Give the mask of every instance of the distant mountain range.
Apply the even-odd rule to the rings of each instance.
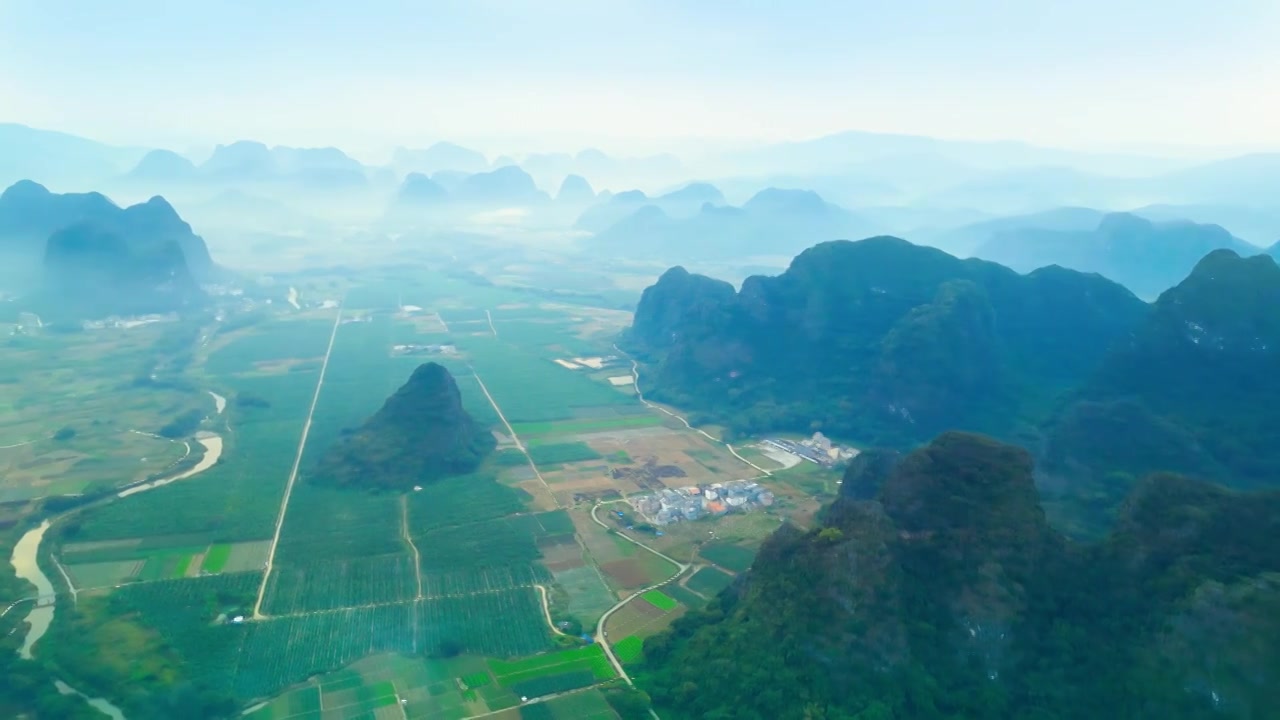
[[[401,147],[396,149],[393,155],[392,166],[402,173],[418,173],[429,174],[441,171],[458,171],[466,173],[484,172],[489,169],[488,159],[481,153],[449,142],[439,142],[425,149],[418,150]]]
[[[118,147],[63,133],[37,129],[10,123],[0,123],[0,186],[6,187],[21,180],[30,178],[61,187],[81,187],[90,186],[117,175],[135,163],[146,153],[146,149]]]
[[[928,230],[912,233],[909,237],[912,241],[937,247],[949,253],[962,257],[972,256],[975,252],[998,236],[1030,231],[1051,231],[1074,232],[1094,230],[1107,213],[1096,209],[1083,207],[1061,207],[1030,214],[1007,216],[964,224],[957,227],[940,230]]]
[[[163,198],[155,197],[144,203],[121,208],[99,193],[57,194],[34,182],[22,181],[8,188],[0,197],[0,254],[8,259],[4,264],[9,280],[16,281],[32,277],[45,259],[47,241],[57,231],[74,226],[83,226],[74,236],[79,237],[97,237],[114,236],[126,241],[132,249],[153,249],[172,243],[181,251],[186,268],[196,280],[208,279],[215,269],[205,243]]]
[[[421,173],[410,173],[401,184],[384,215],[383,222],[393,226],[405,228],[432,225],[443,225],[463,221],[478,212],[514,209],[523,211],[545,208],[552,203],[550,196],[538,188],[531,177],[518,166],[510,165],[491,171],[466,175],[441,172],[429,177]],[[574,202],[569,207],[580,208],[582,203]]]
[[[875,232],[875,226],[853,213],[827,202],[811,191],[770,188],[759,192],[738,209],[704,200],[696,211],[690,211],[688,197],[710,196],[714,186],[700,185],[696,194],[685,190],[651,199],[636,193],[624,193],[614,196],[609,202],[588,210],[578,222],[579,227],[592,227],[625,209],[630,213],[582,243],[586,251],[610,253],[633,259],[652,259],[680,262],[707,260],[740,260],[755,256],[792,254],[816,240],[864,237]]]
[[[562,181],[555,198],[558,203],[585,206],[590,204],[596,200],[596,193],[589,181],[579,175],[569,174]]]
[[[368,175],[365,167],[336,148],[296,148],[281,146],[269,148],[264,144],[252,141],[240,141],[217,146],[210,157],[198,166],[168,150],[154,150],[148,153],[120,181],[126,184],[154,185],[204,183],[224,184],[290,182],[304,190],[327,191],[364,188],[368,182]]]
[[[949,428],[981,431],[1043,450],[1046,492],[1060,517],[1097,529],[1138,477],[1164,470],[1194,474],[1241,487],[1276,486],[1280,471],[1280,447],[1270,442],[1270,430],[1280,426],[1280,313],[1280,266],[1266,254],[1243,258],[1229,250],[1212,250],[1184,280],[1148,306],[1117,284],[1095,275],[1050,266],[1023,276],[992,262],[959,259],[891,237],[822,244],[803,252],[780,277],[749,277],[738,292],[726,283],[672,268],[644,293],[624,343],[647,362],[648,394],[744,433],[818,430],[875,444],[907,448]]]
[[[664,215],[674,218],[685,218],[698,214],[706,205],[721,206],[725,204],[724,196],[715,186],[705,183],[691,183],[679,189],[652,198],[641,190],[631,190],[617,193],[586,209],[574,224],[576,229],[599,233],[607,230],[650,207],[661,211]]]
[[[1025,272],[1048,265],[1056,265],[1084,272],[1096,272],[1125,286],[1141,297],[1151,299],[1181,281],[1202,258],[1213,250],[1228,249],[1245,256],[1261,253],[1261,249],[1248,244],[1216,225],[1200,225],[1186,221],[1152,222],[1132,214],[1116,213],[1102,216],[1094,227],[1085,230],[1018,227],[1011,222],[1008,229],[995,230],[989,239],[973,251],[974,256],[997,262],[1020,272]],[[1065,209],[1058,214],[1063,225],[1077,221],[1083,224],[1097,212]]]
[[[1093,544],[1070,542],[1050,526],[1037,497],[1032,458],[1024,450],[975,435],[947,433],[905,457],[874,450],[854,460],[840,485],[840,495],[808,530],[785,524],[764,543],[751,568],[704,610],[691,612],[643,643],[644,665],[637,677],[664,717],[837,718],[875,720],[895,718],[1250,718],[1267,716],[1275,707],[1275,687],[1280,681],[1280,565],[1272,541],[1280,532],[1280,493],[1241,495],[1176,475],[1155,475],[1133,490],[1109,535]]]
[[[1157,222],[1183,219],[1222,226],[1237,237],[1264,248],[1280,240],[1280,154],[1258,153],[1205,162],[1116,154],[1075,152],[1009,142],[971,142],[859,132],[701,156],[695,168],[668,154],[624,159],[593,149],[489,158],[475,150],[444,141],[421,150],[398,148],[389,166],[368,167],[335,148],[270,147],[249,139],[219,146],[199,165],[171,151],[120,148],[69,135],[0,124],[0,182],[29,178],[59,189],[104,188],[114,196],[140,200],[160,193],[184,206],[206,202],[221,191],[236,190],[292,204],[342,225],[365,220],[385,207],[397,184],[410,173],[424,174],[468,206],[533,206],[532,193],[554,191],[572,175],[596,188],[670,187],[695,175],[715,182],[694,183],[685,195],[618,192],[611,203],[583,195],[520,217],[536,226],[561,228],[573,222],[583,232],[602,233],[618,225],[618,241],[632,246],[637,233],[675,236],[677,245],[693,233],[742,234],[732,226],[743,219],[710,216],[691,223],[674,222],[698,215],[704,206],[744,205],[763,188],[798,188],[813,191],[833,205],[848,208],[859,219],[854,230],[832,233],[829,220],[817,225],[822,234],[804,241],[888,232],[964,255],[988,240],[969,224],[998,216],[1032,217],[1064,207],[1099,208],[1099,212],[1126,211]],[[503,176],[470,178],[519,167],[538,189],[496,186]],[[1049,223],[1043,229],[1083,231],[1093,228]],[[771,249],[773,254],[791,254],[801,247],[794,243]],[[589,209],[573,221],[570,206]],[[644,209],[651,205],[661,209],[667,219]],[[808,230],[802,221],[792,232],[798,236]],[[512,173],[507,180],[523,184],[523,177]],[[772,229],[759,232],[763,238],[777,234]]]
[[[581,176],[598,185],[667,184],[678,181],[687,172],[677,157],[669,155],[627,158],[611,156],[591,147],[576,153],[532,153],[518,158],[507,155],[497,156],[491,163],[482,152],[447,142],[439,142],[425,149],[397,148],[393,154],[392,167],[401,174],[418,173],[434,177],[437,173],[446,172],[473,175],[517,165],[541,187],[554,189],[569,176]]]

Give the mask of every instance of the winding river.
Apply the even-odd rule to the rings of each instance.
[[[191,477],[204,471],[216,464],[222,453],[223,447],[223,438],[213,433],[201,432],[196,434],[196,440],[203,446],[205,453],[199,462],[190,469],[172,476],[133,486],[121,491],[117,495],[121,498],[147,491]]]
[[[54,617],[55,605],[55,592],[51,582],[38,565],[37,558],[40,546],[48,529],[57,517],[46,519],[38,526],[25,533],[14,547],[11,561],[17,577],[30,581],[37,589],[35,604],[24,620],[31,625],[18,652],[22,659],[32,659],[32,649],[48,630]],[[150,490],[196,475],[215,465],[223,452],[223,438],[216,434],[202,431],[196,434],[196,440],[205,448],[205,454],[195,466],[178,474],[128,488],[116,495],[121,498]],[[88,697],[60,680],[55,682],[59,693],[83,695],[91,706],[115,720],[125,720],[124,713],[105,699]],[[225,409],[226,399],[210,391],[218,415]]]
[[[53,618],[55,596],[52,584],[37,565],[37,553],[45,533],[51,525],[50,520],[46,519],[37,527],[25,533],[14,547],[12,561],[17,577],[27,580],[37,587],[37,596],[34,606],[25,619],[32,626],[19,650],[20,657],[24,659],[32,659],[31,648],[46,632]]]

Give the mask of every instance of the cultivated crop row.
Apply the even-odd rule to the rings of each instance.
[[[228,618],[241,613],[252,604],[261,577],[261,573],[231,573],[198,578],[152,582],[124,587],[111,593],[110,600],[113,611],[122,615],[132,615],[138,623],[153,629],[182,660],[189,676],[203,678],[215,685],[229,685],[243,642],[243,633],[226,622]]]
[[[536,591],[530,588],[466,596],[420,601],[420,628],[423,635],[422,647],[429,651],[464,651],[470,654],[510,657],[532,654],[548,648],[548,633]]]
[[[469,596],[308,614],[215,628],[211,634],[223,633],[228,642],[239,642],[239,659],[234,665],[234,692],[245,699],[275,694],[284,688],[321,672],[336,670],[370,654],[392,652],[405,654],[462,653],[503,657],[529,655],[547,649],[548,635],[537,596],[531,588]],[[219,653],[218,660],[225,661],[227,653]]]
[[[347,610],[276,619],[246,624],[243,649],[237,668],[234,690],[237,695],[245,699],[276,694],[283,688],[318,673],[342,667],[370,654],[385,652],[414,653],[418,650],[415,631],[415,607],[413,603]]]
[[[536,543],[536,538],[527,524],[510,522],[505,518],[458,526],[441,528],[413,537],[420,554],[423,572],[445,572],[481,567],[494,567],[531,564],[541,556]]]
[[[447,479],[426,486],[409,496],[409,525],[413,534],[418,535],[436,528],[493,519],[523,511],[524,504],[518,491],[496,481],[491,477],[477,474]],[[520,462],[527,462],[521,453]]]
[[[279,504],[297,445],[316,378],[314,373],[292,373],[275,376],[234,378],[228,381],[233,391],[266,399],[270,406],[237,411],[232,405],[226,412],[236,414],[237,433],[224,439],[228,445],[219,463],[199,475],[90,510],[68,526],[68,539],[76,542],[176,535],[184,536],[184,544],[230,543],[271,537]]]
[[[298,484],[291,496],[277,551],[277,559],[283,562],[294,561],[305,562],[319,558],[331,560],[369,557],[395,553],[406,549],[401,538],[399,501],[394,495],[314,487],[304,482]]]
[[[492,592],[553,582],[550,574],[543,566],[524,564],[425,574],[423,578],[424,595],[428,597],[437,597]]]
[[[298,563],[286,563],[274,567],[268,582],[265,607],[267,613],[273,615],[287,614],[413,600],[417,590],[412,557],[406,553],[364,558],[327,561],[320,560]]]

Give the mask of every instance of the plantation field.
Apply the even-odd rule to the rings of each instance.
[[[276,376],[235,378],[226,380],[229,401],[224,417],[231,430],[224,435],[224,453],[219,463],[197,476],[89,510],[67,527],[68,539],[83,541],[181,535],[209,544],[230,543],[269,538],[316,381],[315,372]],[[239,407],[233,400],[240,393],[251,394],[269,406],[265,407]]]
[[[713,598],[733,582],[733,576],[721,570],[711,567],[703,567],[690,577],[685,584],[688,589],[708,598]]]
[[[417,586],[412,556],[406,553],[334,560],[319,559],[274,566],[266,589],[263,611],[269,615],[280,615],[359,606],[410,601],[416,598]]]
[[[309,311],[212,334],[209,343],[196,351],[190,374],[200,381],[190,393],[209,405],[209,387],[227,397],[226,411],[206,424],[226,441],[221,463],[194,478],[88,510],[58,526],[59,554],[78,587],[120,588],[81,595],[76,631],[99,654],[115,653],[109,673],[131,678],[132,668],[175,683],[197,678],[245,703],[279,695],[249,716],[257,720],[391,717],[457,719],[518,707],[520,695],[533,697],[587,687],[614,677],[602,649],[593,645],[555,651],[537,587],[544,586],[555,618],[573,617],[590,629],[623,590],[664,580],[676,570],[665,561],[605,532],[576,510],[538,510],[554,506],[522,455],[499,453],[473,474],[427,485],[417,492],[379,494],[317,487],[308,480],[334,441],[373,414],[421,362],[439,361],[455,373],[466,409],[479,421],[506,432],[479,383],[480,379],[550,482],[571,471],[617,488],[609,469],[640,464],[655,454],[645,442],[673,444],[665,420],[604,380],[626,370],[567,369],[552,360],[607,355],[606,329],[621,315],[514,303],[511,291],[476,288],[490,303],[496,337],[482,308],[413,279],[401,278],[387,287],[355,287],[343,306],[344,320],[373,309],[365,318],[339,325],[266,583],[261,573],[333,324],[333,312]],[[553,717],[616,717],[597,690],[536,704]],[[455,343],[456,356],[393,356],[394,344]],[[682,611],[677,598],[657,591],[646,604],[667,622]],[[693,445],[681,462],[704,471],[725,459],[713,448],[700,454]],[[229,618],[250,615],[259,587],[265,588],[261,618],[232,623]],[[645,615],[619,637],[653,632]],[[418,317],[395,316],[399,303],[420,305]],[[84,650],[62,634],[59,653]],[[181,410],[188,396],[182,393],[167,409]],[[477,287],[450,277],[446,286]]]
[[[450,478],[425,486],[422,491],[408,495],[410,526],[411,533],[420,534],[432,529],[469,522],[494,519],[514,514],[523,510],[529,498],[521,491],[496,482],[491,473],[482,471],[475,474]],[[518,452],[521,465],[526,462]]]
[[[339,669],[373,653],[392,652],[408,655],[435,653],[446,647],[460,648],[470,653],[501,657],[528,655],[548,647],[548,635],[535,591],[527,589],[289,616],[224,628],[228,633],[243,631],[243,648],[235,665],[234,691],[245,700],[274,694],[319,672]]]
[[[398,498],[393,495],[319,487],[300,480],[295,485],[281,530],[276,558],[279,563],[305,562],[315,559],[339,560],[392,554],[408,550],[402,539],[401,516]]]

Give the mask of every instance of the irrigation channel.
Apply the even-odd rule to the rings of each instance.
[[[35,602],[24,619],[30,626],[18,651],[20,658],[31,659],[33,646],[45,635],[53,621],[56,608],[56,593],[51,581],[39,566],[37,559],[45,534],[56,521],[83,508],[77,508],[61,515],[44,519],[40,525],[26,532],[15,545],[11,559],[17,577],[27,580],[36,586],[36,597],[23,599]],[[222,436],[202,431],[196,439],[205,448],[205,454],[195,466],[179,473],[130,487],[114,496],[120,498],[148,491],[199,474],[216,464],[223,450]],[[56,689],[63,695],[76,694],[86,698],[89,704],[115,720],[126,720],[120,708],[101,698],[90,698],[61,680],[55,680]],[[225,408],[226,399],[210,391],[216,411],[219,416]],[[14,608],[21,600],[7,607],[6,613]]]

